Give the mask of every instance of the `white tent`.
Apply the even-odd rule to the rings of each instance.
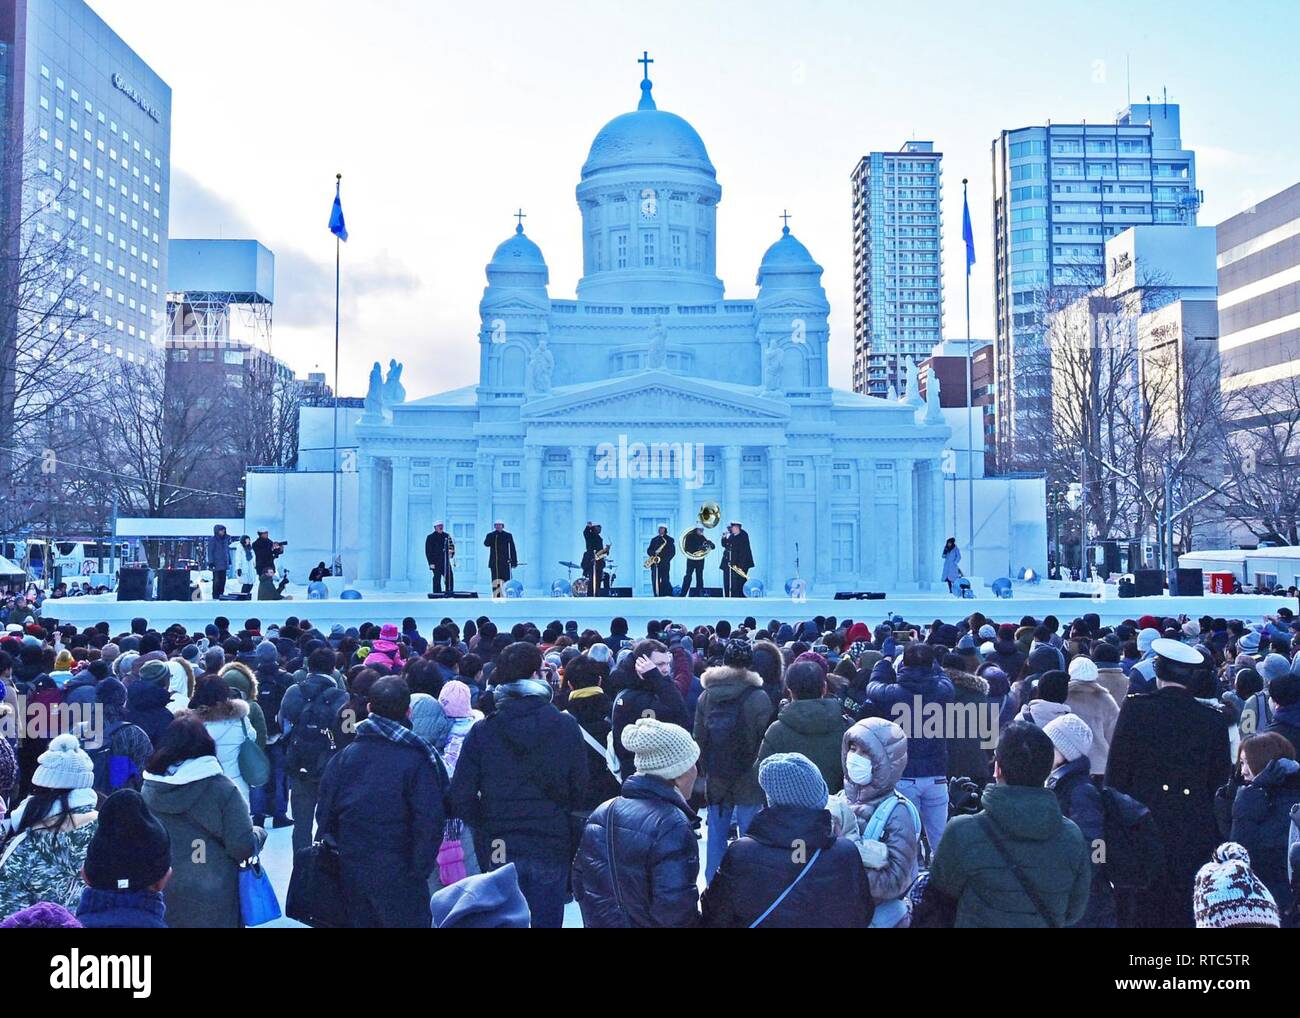
[[[0,555],[0,576],[25,576],[25,570],[8,559]]]

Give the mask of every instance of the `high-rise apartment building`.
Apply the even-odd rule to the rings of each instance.
[[[860,160],[852,173],[854,250],[854,391],[885,397],[892,386],[902,391],[901,364],[910,359],[914,364],[924,359],[942,338],[943,303],[942,280],[941,154],[930,141],[909,141],[897,152],[874,152]]]
[[[1195,225],[1200,201],[1193,152],[1182,147],[1177,103],[1130,104],[1111,124],[1049,124],[1004,131],[992,143],[994,250],[996,409],[999,466],[1004,469],[1033,466],[1043,433],[1033,425],[1049,413],[1051,397],[1051,356],[1044,343],[1045,318],[1105,283],[1105,242],[1126,229],[1140,225]]]

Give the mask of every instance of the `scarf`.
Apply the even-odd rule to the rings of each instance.
[[[445,766],[440,755],[432,745],[409,728],[400,723],[373,713],[357,725],[357,734],[369,733],[396,744],[418,749],[426,755],[439,774],[444,787],[447,781],[447,774]]]

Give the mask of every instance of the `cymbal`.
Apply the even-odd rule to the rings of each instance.
[[[559,560],[559,564],[570,569],[579,569],[583,568],[580,563],[576,563],[565,560]]]

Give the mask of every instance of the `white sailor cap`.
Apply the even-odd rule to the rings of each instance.
[[[433,525],[435,528],[441,526],[445,526],[445,522],[442,520],[434,521]]]
[[[1159,638],[1152,642],[1151,649],[1158,656],[1180,664],[1199,665],[1205,662],[1202,654],[1193,647],[1180,641],[1168,638]]]
[[[499,525],[504,526],[504,520],[498,519],[493,522],[493,526]]]

